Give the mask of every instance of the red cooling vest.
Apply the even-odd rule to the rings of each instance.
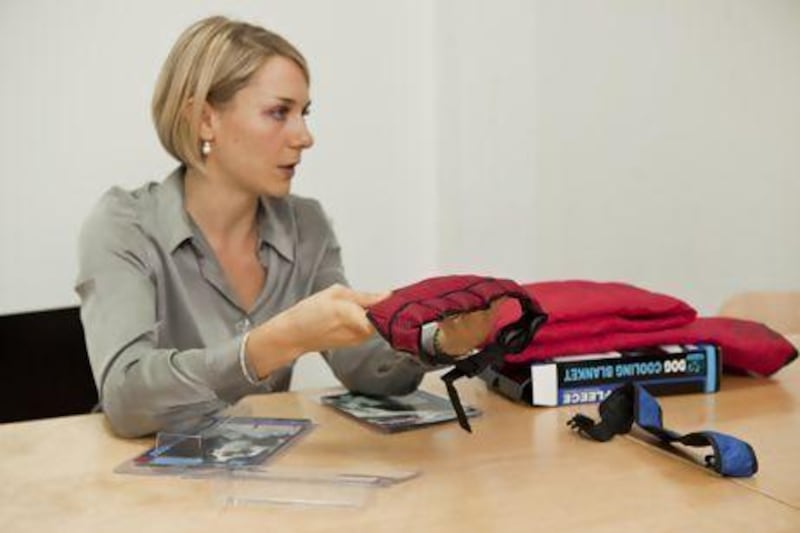
[[[367,316],[379,332],[394,348],[440,364],[454,365],[453,369],[442,377],[461,426],[467,430],[471,430],[456,390],[452,382],[461,377],[473,377],[493,362],[500,362],[506,355],[519,353],[529,345],[537,329],[547,318],[534,298],[514,281],[470,275],[454,275],[427,279],[394,291],[390,297],[368,308]],[[506,314],[507,323],[502,327],[496,329],[487,345],[477,353],[463,358],[455,358],[426,353],[422,345],[422,328],[425,324],[438,321],[454,315],[487,309],[495,301],[502,298],[514,300],[516,308]]]

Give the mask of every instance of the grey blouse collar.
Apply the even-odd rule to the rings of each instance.
[[[184,207],[184,195],[183,180],[186,169],[181,165],[168,176],[157,190],[157,216],[165,247],[171,253],[186,241],[190,241],[195,237],[192,223]],[[274,249],[288,261],[294,262],[294,237],[296,222],[288,198],[270,198],[261,196],[258,214],[259,234],[262,246],[266,244]]]

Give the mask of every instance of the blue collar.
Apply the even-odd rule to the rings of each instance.
[[[602,442],[610,440],[615,435],[629,432],[634,422],[644,430],[650,433],[666,444],[675,442],[692,447],[712,447],[712,454],[705,457],[705,466],[724,476],[735,477],[751,477],[758,471],[758,463],[754,450],[748,443],[729,435],[712,431],[703,431],[681,435],[663,427],[661,406],[640,384],[631,382],[621,386],[613,391],[599,406],[601,421],[597,422],[582,414],[577,414],[568,422],[569,426],[588,438]]]

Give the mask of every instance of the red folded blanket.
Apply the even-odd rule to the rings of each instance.
[[[798,352],[783,336],[757,322],[725,318],[696,318],[696,311],[689,305],[675,298],[621,283],[603,283],[587,281],[559,281],[522,285],[540,304],[549,317],[548,322],[542,326],[531,345],[521,353],[507,356],[508,363],[525,363],[557,356],[604,352],[664,344],[711,343],[721,348],[724,365],[728,368],[765,375],[772,374],[796,358]],[[497,324],[498,329],[520,315],[516,302],[506,302],[501,307]]]

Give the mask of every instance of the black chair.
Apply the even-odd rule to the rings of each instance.
[[[0,423],[86,413],[90,412],[98,402],[97,392],[89,364],[78,307],[0,316]]]

